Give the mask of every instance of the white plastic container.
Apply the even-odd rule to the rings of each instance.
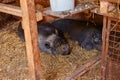
[[[50,4],[52,12],[53,11],[60,11],[73,10],[74,8],[74,0],[50,0]]]

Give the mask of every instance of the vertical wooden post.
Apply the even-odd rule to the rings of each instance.
[[[110,2],[104,1],[100,1],[100,13],[106,13],[104,14],[108,13],[109,3]]]
[[[106,61],[105,63],[107,54],[106,49],[106,41],[107,29],[108,17],[107,16],[103,16],[103,24],[102,37],[102,59],[101,72],[101,80],[105,80],[106,78],[106,72],[105,74],[106,68]],[[105,14],[107,14],[108,13],[109,3],[110,2],[104,1],[101,0],[100,3],[100,13]]]
[[[29,73],[30,77],[29,75],[30,80],[40,80],[41,76],[40,78],[41,72],[41,68],[40,55],[38,45],[38,39],[37,24],[35,12],[35,9],[34,0],[20,0],[21,7],[22,13],[22,25],[24,30],[26,43],[27,56],[28,62],[29,71],[30,75]]]
[[[107,27],[107,22],[108,20],[106,16],[104,16],[103,19],[103,23],[102,36],[102,59],[101,72],[101,80],[105,80],[105,74],[106,76],[105,72],[106,68],[105,65],[106,67],[106,62],[103,61],[106,61],[106,35],[107,31],[106,33]]]

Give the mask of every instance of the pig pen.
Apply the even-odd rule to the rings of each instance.
[[[20,21],[19,21],[12,19],[8,20],[10,21],[8,21],[1,27],[0,28],[0,80],[29,80],[28,75],[27,59],[25,46],[25,42],[22,42],[18,36],[17,28],[19,24]],[[72,49],[72,51],[70,55],[56,55],[56,56],[45,53],[41,53],[42,69],[42,73],[43,77],[42,80],[62,80],[71,74],[76,70],[80,68],[82,66],[88,62],[93,58],[99,55],[101,53],[96,50],[87,51],[79,46],[77,42],[75,41],[71,41],[68,36],[66,36],[68,39],[69,44]],[[80,77],[77,77],[76,80],[100,80],[100,65],[97,65],[96,67],[92,69],[84,75]]]
[[[17,21],[13,19],[9,19],[5,17],[6,18],[4,21],[0,21],[0,80],[29,80],[28,73],[27,59],[25,46],[25,42],[22,42],[18,36],[17,33],[17,28],[20,21]],[[42,74],[43,76],[42,80],[65,80],[63,79],[70,75],[76,70],[77,70],[82,66],[88,62],[93,58],[97,57],[101,52],[99,52],[96,50],[87,51],[79,46],[77,42],[75,41],[71,41],[68,36],[67,36],[69,43],[72,49],[72,51],[70,55],[65,55],[67,56],[61,55],[56,55],[56,56],[45,53],[41,53],[42,70]],[[100,80],[100,65],[98,65],[96,66],[88,72],[82,76],[80,77],[78,77],[74,80]],[[46,1],[48,0],[39,0],[44,2],[40,2],[42,4],[40,5],[39,5],[39,1],[37,0],[36,1],[36,9],[41,10],[44,8],[44,6],[41,6],[42,5],[48,5],[46,6],[45,7],[48,7],[49,5],[50,4],[46,4]],[[16,4],[12,4],[17,6],[20,4],[18,3]],[[19,2],[19,0],[15,0],[18,2]]]

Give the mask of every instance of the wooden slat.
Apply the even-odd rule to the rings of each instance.
[[[40,11],[37,11],[36,14],[37,21],[39,21],[43,19],[42,14]]]
[[[22,12],[22,25],[24,29],[26,43],[27,57],[28,61],[29,73],[30,77],[29,75],[30,80],[40,80],[41,76],[41,65],[40,56],[40,52],[38,46],[38,39],[37,24],[35,12],[35,9],[34,0],[20,0]]]
[[[105,48],[104,50],[106,51],[102,53],[102,67],[104,67],[103,70],[104,68],[103,72],[104,70],[103,75],[105,79],[102,80],[107,80],[108,79],[106,75],[107,73],[106,74],[107,70],[107,66],[106,68],[107,64],[108,66],[107,61],[108,63],[107,58],[109,45],[109,37],[111,24],[111,20],[112,19],[108,18],[107,22],[106,25],[107,23],[106,32],[106,38],[104,42],[106,43]]]
[[[91,69],[95,66],[101,62],[101,56],[99,54],[98,56],[93,59],[92,59],[87,63],[74,72],[69,76],[64,79],[65,80],[74,80],[79,76],[81,76]]]
[[[101,13],[99,8],[97,8],[95,9],[90,11],[92,12],[99,15],[105,16],[111,18],[115,20],[120,20],[120,15],[118,13],[112,12],[105,13]],[[96,12],[96,10],[97,10],[97,11]]]
[[[100,13],[102,13],[107,14],[108,12],[108,10],[109,2],[105,1],[100,1]]]
[[[118,0],[99,0],[102,1],[106,1],[114,3],[120,3],[120,1]]]
[[[2,12],[13,15],[17,16],[22,17],[22,12],[20,7],[16,6],[8,5],[9,4],[4,4],[0,3],[0,12]],[[42,20],[43,16],[42,18],[42,13],[39,11],[36,12],[37,20],[38,21]]]
[[[20,7],[9,5],[0,3],[0,12],[2,12],[10,14],[21,17],[22,16]]]
[[[103,23],[102,36],[102,62],[101,69],[101,73],[102,77],[101,75],[101,80],[105,80],[105,67],[106,63],[103,61],[107,61],[105,60],[106,58],[106,37],[107,25],[108,17],[104,16],[103,17]]]
[[[89,10],[91,10],[97,7],[96,5],[94,6],[90,6],[92,7],[81,9],[83,10],[79,9],[75,10],[71,12],[68,11],[67,13],[67,11],[55,12],[50,9],[50,7],[44,9],[43,14],[44,16],[49,15],[54,17],[63,18],[74,15],[75,14]],[[79,7],[80,7],[80,6],[79,5]]]
[[[97,0],[84,0],[80,2],[86,3],[89,2],[93,2]]]

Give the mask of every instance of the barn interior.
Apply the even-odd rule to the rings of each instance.
[[[21,18],[16,16],[8,15],[10,14],[0,13],[0,80],[29,80],[28,74],[27,57],[26,53],[25,42],[21,41],[21,40],[18,36],[18,32],[17,30],[18,26],[21,21]],[[73,73],[92,59],[93,59],[99,55],[101,55],[101,51],[98,51],[94,49],[89,51],[86,50],[81,47],[80,46],[77,41],[70,40],[69,38],[70,37],[66,35],[68,41],[72,50],[70,55],[54,55],[41,52],[41,59],[40,59],[42,63],[41,65],[42,67],[42,80],[64,80],[65,78]],[[82,20],[91,21],[95,23],[96,24],[103,24],[103,16],[93,13],[92,10],[87,10],[82,12],[81,12],[74,15],[65,17],[65,18],[74,19],[78,19]],[[101,75],[100,67],[101,63],[99,61],[99,63],[89,70],[85,72],[85,74],[81,76],[78,75],[74,80],[99,80],[101,79],[100,75]],[[44,11],[45,8],[50,7],[50,1],[48,0],[35,0],[35,4],[36,10],[43,11]],[[0,3],[8,4],[16,6],[20,6],[19,0],[0,0]],[[85,0],[76,0],[76,4],[87,4],[100,6],[99,0],[94,0],[94,2],[86,2],[84,3]],[[44,15],[44,16],[43,20],[38,23],[41,23],[46,22],[50,22],[55,20],[59,18],[57,18],[52,16]],[[113,14],[112,12],[111,16]]]

